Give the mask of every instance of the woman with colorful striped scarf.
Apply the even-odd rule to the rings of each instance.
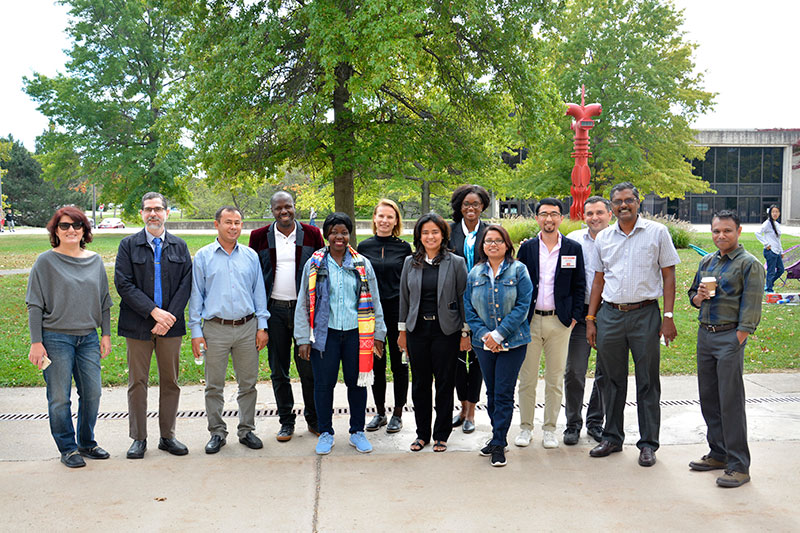
[[[315,385],[315,403],[320,434],[315,453],[322,455],[329,454],[334,444],[332,420],[334,388],[337,382],[340,364],[347,389],[350,414],[350,443],[360,453],[372,452],[372,447],[364,433],[367,387],[373,384],[373,354],[382,358],[386,331],[375,273],[369,261],[348,244],[354,226],[348,215],[335,211],[323,222],[323,234],[329,245],[315,252],[305,265],[295,313],[295,335],[299,357],[311,361]]]

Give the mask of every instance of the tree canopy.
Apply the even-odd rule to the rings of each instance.
[[[190,19],[191,30],[184,37],[188,71],[176,94],[182,103],[171,129],[176,143],[187,126],[196,159],[210,178],[223,184],[280,175],[282,168],[297,168],[322,182],[332,182],[336,209],[352,215],[362,190],[409,191],[409,183],[422,185],[417,190],[440,182],[452,191],[452,184],[478,181],[488,187],[501,186],[512,178],[498,154],[509,146],[536,145],[551,133],[560,108],[554,89],[543,74],[545,59],[537,27],[551,14],[551,2],[526,0],[441,2],[437,0],[317,0],[310,2],[291,0],[198,0],[180,13]]]
[[[70,5],[70,23],[66,31],[73,41],[65,72],[50,77],[37,73],[24,80],[27,93],[39,104],[38,109],[51,120],[52,127],[40,140],[42,161],[45,178],[56,181],[79,177],[101,186],[105,200],[123,204],[128,213],[135,211],[144,192],[155,189],[176,200],[186,199],[182,180],[185,176],[184,149],[175,144],[168,150],[159,150],[161,143],[157,122],[171,106],[164,91],[181,73],[177,69],[179,54],[178,41],[181,35],[181,19],[165,8],[166,0],[59,0],[60,4]]]

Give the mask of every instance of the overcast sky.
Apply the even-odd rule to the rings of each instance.
[[[800,0],[675,0],[675,4],[685,11],[687,38],[697,43],[696,62],[699,70],[705,71],[705,89],[718,93],[714,111],[700,118],[694,126],[698,128],[800,128],[800,66],[800,47],[797,43],[797,25],[800,20]],[[67,57],[63,51],[71,46],[63,31],[66,26],[67,9],[48,0],[3,0],[3,15],[0,21],[0,70],[2,77],[0,84],[0,136],[12,135],[32,151],[35,147],[35,138],[48,124],[22,89],[22,77],[37,72],[50,75],[62,70]]]

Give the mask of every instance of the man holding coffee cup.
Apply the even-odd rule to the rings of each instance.
[[[765,272],[759,261],[738,243],[742,228],[736,212],[725,210],[714,214],[711,225],[713,242],[719,250],[702,258],[691,288],[688,292],[692,305],[700,309],[697,345],[697,359],[699,394],[702,414],[707,424],[707,438],[710,448],[709,454],[689,463],[691,469],[697,471],[724,469],[724,474],[716,479],[717,486],[730,488],[740,486],[750,480],[749,472],[750,458],[747,440],[744,386],[742,377],[744,349],[748,335],[754,332],[760,320]]]

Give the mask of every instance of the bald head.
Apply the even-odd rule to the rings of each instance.
[[[284,191],[277,191],[271,198],[271,210],[280,231],[287,235],[294,229],[295,223],[295,215],[294,202],[291,195]]]

